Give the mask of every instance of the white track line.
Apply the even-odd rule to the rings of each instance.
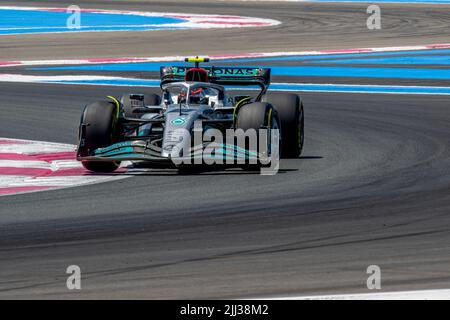
[[[80,162],[76,161],[75,156],[75,150],[76,146],[67,144],[13,139],[0,138],[0,196],[31,192],[63,188],[110,181],[128,177],[128,175],[101,174],[101,175],[92,174],[83,168]]]
[[[272,83],[273,90],[278,91],[318,92],[330,92],[335,93],[340,92],[345,93],[398,94],[435,95],[450,95],[450,87],[434,86],[409,86],[387,85],[367,85],[345,84],[337,84],[303,83]],[[134,81],[142,80],[135,78],[114,77],[102,76],[87,76],[83,75],[75,76],[37,76],[9,74],[0,74],[0,82],[37,83],[67,85],[113,86],[128,87],[159,87],[159,79],[145,79],[154,83],[152,84],[139,84]],[[109,82],[98,82],[90,83],[81,81],[94,81],[92,80],[118,81],[117,83]],[[257,89],[241,88],[237,87],[230,89],[237,90],[255,90]],[[276,88],[276,86],[290,86],[290,88]],[[322,87],[320,90],[316,87]],[[390,89],[380,90],[384,88]],[[351,91],[349,88],[353,88]],[[27,148],[33,148],[32,146]]]
[[[408,291],[386,292],[351,294],[332,295],[312,296],[292,296],[272,298],[266,298],[272,300],[450,300],[450,289],[438,289],[436,290],[428,290]]]

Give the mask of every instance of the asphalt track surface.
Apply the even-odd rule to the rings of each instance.
[[[234,298],[366,292],[367,266],[375,264],[382,268],[382,290],[404,290],[450,288],[450,199],[448,188],[450,180],[448,139],[450,132],[449,97],[425,96],[308,93],[303,95],[306,108],[306,145],[301,159],[283,161],[278,175],[266,176],[234,170],[182,175],[170,170],[156,170],[115,182],[53,191],[2,197],[0,204],[0,298]],[[4,137],[74,143],[78,120],[84,104],[109,94],[119,95],[128,89],[107,87],[3,83],[0,87],[0,136]],[[445,10],[422,6],[397,6],[412,18],[429,27],[428,31],[405,28],[400,38],[378,36],[365,40],[373,46],[384,45],[389,41],[436,42],[445,38],[438,16],[445,20]],[[227,12],[275,18],[283,21],[293,15],[291,4],[277,4],[276,10],[268,11],[269,5],[262,4],[248,12],[244,10],[249,4],[226,4]],[[317,24],[316,34],[321,34],[320,26],[328,23],[327,14],[348,10],[352,6],[296,4],[320,14],[302,13]],[[70,292],[65,287],[67,265],[80,265],[83,276],[82,291]],[[365,36],[350,28],[356,35],[340,34],[341,40],[333,38],[339,48],[361,46],[357,39]],[[262,31],[269,37],[258,49],[277,50],[281,38],[276,28]],[[209,6],[192,5],[191,11],[216,11],[226,5],[218,4]],[[323,34],[323,44],[318,41],[315,46],[327,48],[326,38],[333,35]],[[407,16],[394,11],[391,15],[408,22]],[[178,11],[185,6],[168,5],[167,11]],[[191,34],[190,44],[205,45]],[[36,37],[36,49],[37,55],[44,55]],[[417,18],[432,10],[428,21]],[[129,40],[116,39],[116,47]],[[113,7],[113,2],[106,2],[102,7]],[[236,45],[236,51],[247,49]],[[239,36],[245,38],[247,30]]]
[[[299,51],[319,49],[335,49],[378,46],[404,46],[448,42],[448,29],[450,18],[448,6],[430,5],[380,4],[382,16],[382,29],[376,32],[367,29],[366,22],[368,16],[366,12],[367,4],[347,4],[278,2],[182,1],[171,0],[157,1],[129,0],[121,1],[122,7],[116,0],[104,1],[79,0],[75,3],[82,8],[121,9],[141,11],[173,12],[236,15],[274,19],[284,22],[276,27],[220,30],[199,30],[143,32],[82,33],[74,34],[69,37],[65,34],[57,34],[33,36],[18,36],[12,35],[0,37],[0,57],[4,60],[79,58],[98,57],[106,57],[178,55],[182,52],[187,55],[198,54],[216,54],[281,51]],[[11,5],[65,7],[72,5],[72,1],[15,1],[0,1],[0,5]]]

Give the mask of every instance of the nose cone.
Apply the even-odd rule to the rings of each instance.
[[[165,157],[175,158],[179,158],[182,154],[187,152],[191,146],[191,135],[190,130],[192,126],[193,120],[195,118],[193,113],[185,113],[183,112],[180,116],[180,112],[168,112],[166,116],[166,125],[163,138],[162,149],[162,156]]]

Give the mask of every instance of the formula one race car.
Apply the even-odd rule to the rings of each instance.
[[[106,100],[88,104],[83,111],[79,131],[79,140],[77,158],[88,170],[96,172],[111,172],[118,168],[122,160],[160,166],[181,167],[197,164],[221,164],[239,166],[244,168],[269,166],[276,156],[297,158],[301,155],[304,139],[304,122],[303,103],[298,95],[287,93],[268,93],[267,89],[270,83],[270,69],[239,67],[199,67],[200,62],[209,62],[209,58],[186,58],[185,61],[195,63],[195,67],[166,66],[160,69],[162,94],[126,94],[119,100],[111,96]],[[223,86],[259,86],[261,92],[255,97],[248,95],[229,95]]]

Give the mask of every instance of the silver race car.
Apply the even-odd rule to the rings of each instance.
[[[150,166],[183,167],[197,165],[204,166],[210,164],[250,168],[267,166],[281,155],[282,158],[298,158],[302,151],[304,139],[304,114],[302,101],[297,94],[266,92],[270,83],[270,69],[238,67],[200,67],[201,62],[210,62],[208,58],[186,58],[186,62],[195,63],[194,67],[182,66],[165,66],[160,68],[161,86],[161,94],[152,94],[135,93],[123,95],[120,100],[110,96],[106,100],[88,104],[83,111],[79,128],[79,139],[77,158],[88,170],[96,172],[111,172],[117,169],[122,161],[131,161]],[[256,96],[246,95],[231,95],[225,90],[225,86],[257,86],[261,89]]]

